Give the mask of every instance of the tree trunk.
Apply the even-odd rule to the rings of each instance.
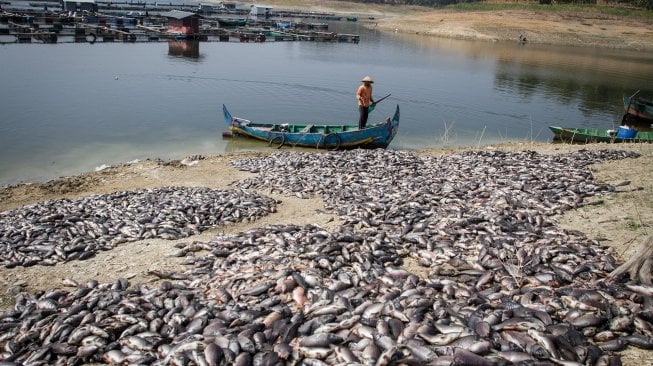
[[[627,273],[630,277],[631,280],[645,285],[652,285],[653,259],[653,235],[647,238],[640,246],[633,256],[626,262],[610,273],[609,277],[613,278],[617,278]]]

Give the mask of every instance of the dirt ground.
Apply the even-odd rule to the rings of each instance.
[[[73,279],[79,283],[84,283],[92,279],[102,282],[111,282],[123,277],[129,279],[131,283],[143,283],[156,282],[158,278],[148,273],[155,270],[164,271],[170,270],[183,271],[183,258],[171,257],[177,250],[174,243],[211,240],[215,235],[234,233],[271,224],[318,224],[326,228],[336,224],[335,215],[319,213],[324,204],[318,199],[302,199],[261,192],[280,201],[277,213],[265,217],[253,223],[243,223],[217,228],[183,240],[171,241],[159,239],[146,240],[119,246],[110,251],[98,253],[95,257],[88,260],[63,263],[51,267],[37,266],[12,270],[0,268],[0,312],[13,307],[15,292],[24,290],[30,292],[61,287],[63,279]],[[50,199],[78,197],[144,188],[153,188],[167,186],[198,186],[219,189],[228,189],[231,182],[247,177],[252,174],[235,170],[229,164],[229,160],[242,158],[261,153],[246,153],[207,157],[194,166],[184,166],[177,161],[169,162],[151,160],[110,168],[101,171],[56,180],[41,184],[26,184],[0,189],[0,212],[25,205]]]
[[[653,50],[653,24],[612,17],[600,17],[590,18],[577,14],[567,14],[536,12],[521,10],[494,12],[461,12],[433,11],[414,17],[387,18],[378,22],[378,27],[384,30],[452,38],[494,41],[518,41],[520,35],[524,36],[528,43],[600,47],[641,50]]]
[[[13,305],[13,293],[18,290],[37,291],[59,286],[62,280],[71,278],[81,283],[94,279],[103,282],[109,282],[125,276],[133,282],[155,281],[156,277],[149,274],[151,270],[183,270],[183,258],[169,257],[176,251],[175,242],[207,241],[219,234],[227,234],[272,224],[316,224],[328,228],[338,225],[338,218],[323,211],[323,203],[320,198],[304,199],[260,192],[281,201],[277,212],[252,223],[243,223],[214,229],[197,236],[176,241],[154,239],[120,245],[111,251],[98,253],[96,257],[83,261],[74,261],[50,267],[42,266],[8,269],[0,268],[0,310],[5,310]],[[627,260],[647,236],[652,234],[653,220],[653,163],[653,144],[625,144],[613,145],[603,144],[581,145],[510,143],[501,145],[491,145],[480,148],[510,151],[532,150],[548,154],[562,153],[582,148],[587,149],[617,148],[638,151],[642,156],[637,159],[622,160],[591,166],[592,171],[597,180],[614,184],[631,182],[618,188],[620,192],[599,198],[600,204],[588,205],[557,218],[558,225],[582,231],[606,245],[614,247],[619,257]],[[252,174],[239,171],[230,166],[229,161],[267,152],[221,155],[209,157],[192,166],[184,166],[177,161],[169,162],[151,160],[109,168],[105,170],[55,180],[41,184],[26,184],[0,189],[0,212],[50,199],[71,198],[120,191],[168,186],[199,186],[226,190],[231,182],[248,177]],[[448,154],[464,148],[452,149],[436,149],[420,152],[420,154]]]
[[[127,278],[132,283],[150,283],[154,285],[161,280],[150,271],[184,271],[183,257],[174,256],[177,242],[208,241],[219,234],[227,234],[272,224],[317,224],[328,229],[339,224],[338,218],[323,211],[323,203],[319,198],[305,199],[276,195],[259,191],[281,201],[277,212],[253,223],[243,223],[214,229],[197,236],[175,241],[157,239],[121,244],[112,250],[99,253],[91,259],[58,264],[54,266],[35,266],[26,268],[0,269],[0,312],[12,309],[15,294],[21,291],[34,292],[55,288],[65,288],[65,280],[71,279],[83,284],[92,279],[102,282],[112,282],[120,278]],[[510,151],[532,150],[547,154],[555,154],[582,149],[623,149],[639,151],[641,158],[616,161],[595,165],[590,168],[597,180],[619,185],[619,192],[596,198],[596,202],[556,218],[558,225],[582,231],[606,245],[614,247],[617,255],[624,260],[628,259],[653,230],[653,168],[653,144],[599,144],[585,145],[509,143],[500,145],[489,145],[480,148]],[[38,184],[26,184],[0,189],[0,212],[49,199],[80,197],[119,191],[167,186],[201,186],[219,189],[229,189],[229,183],[250,176],[231,167],[229,161],[268,152],[240,153],[207,157],[194,166],[181,165],[179,161],[167,162],[150,160]],[[624,365],[641,365],[641,361],[653,356],[653,352],[631,349],[623,353]],[[449,154],[465,148],[424,150],[418,154]]]
[[[338,14],[357,15],[360,21],[369,26],[384,31],[461,39],[495,41],[518,41],[521,34],[526,38],[529,43],[599,47],[639,50],[653,50],[653,21],[607,15],[585,14],[574,12],[554,12],[519,10],[491,11],[454,11],[412,6],[394,6],[322,0],[272,0],[265,3],[283,9],[300,9],[318,12],[332,12]]]

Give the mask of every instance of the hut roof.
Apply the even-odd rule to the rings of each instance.
[[[184,19],[189,17],[198,16],[196,13],[184,11],[176,10],[172,10],[161,14],[162,16],[170,18],[180,19]]]

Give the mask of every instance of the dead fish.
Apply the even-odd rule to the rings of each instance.
[[[246,158],[236,166],[257,171],[258,177],[233,183],[238,187],[223,194],[202,189],[170,188],[143,193],[129,192],[74,201],[75,212],[57,211],[73,206],[59,200],[14,213],[34,215],[32,220],[0,213],[0,228],[27,226],[11,233],[10,245],[24,249],[0,254],[0,259],[10,266],[77,260],[94,252],[155,237],[172,238],[189,237],[209,227],[256,218],[274,210],[275,201],[239,189],[267,189],[302,196],[320,195],[331,214],[339,216],[342,224],[327,230],[316,225],[271,225],[219,236],[205,243],[177,242],[175,255],[187,256],[183,273],[156,272],[168,278],[156,288],[120,280],[109,283],[72,284],[76,289],[31,294],[21,289],[12,314],[1,314],[3,356],[16,363],[53,357],[45,345],[55,345],[61,363],[111,362],[153,364],[332,364],[338,362],[373,364],[501,364],[508,358],[528,363],[598,362],[604,351],[587,343],[592,336],[605,350],[633,345],[649,347],[647,339],[642,337],[652,319],[635,300],[643,294],[615,283],[604,287],[602,280],[617,263],[610,252],[578,232],[558,228],[548,217],[582,204],[585,197],[610,191],[610,186],[596,183],[586,167],[588,163],[631,156],[622,152],[587,152],[551,157],[529,152],[476,151],[444,157],[418,156],[409,152],[381,151],[350,151],[306,156],[294,153]],[[425,267],[420,277],[399,266],[411,260]],[[83,214],[79,208],[92,209],[101,219]],[[52,230],[67,217],[69,221],[61,231]],[[615,339],[604,333],[609,319]],[[390,168],[378,174],[381,164]],[[50,238],[64,244],[49,244]]]
[[[304,288],[302,287],[296,287],[293,291],[293,296],[292,294],[293,299],[295,302],[297,307],[301,307],[307,302],[307,298],[304,294]]]
[[[323,347],[300,347],[298,350],[300,354],[307,358],[320,359],[324,359],[328,356],[333,352],[333,348]]]
[[[548,335],[536,329],[532,328],[528,330],[528,335],[546,349],[549,354],[555,359],[559,359],[560,357],[557,347],[553,339]]]
[[[328,333],[318,333],[313,335],[302,338],[299,341],[299,345],[302,347],[316,348],[318,347],[327,348],[332,345],[337,345],[345,341],[340,337],[334,334]]]
[[[462,348],[455,348],[453,357],[454,361],[453,364],[456,365],[481,366],[495,366],[496,362],[488,360],[481,356],[475,354]]]
[[[222,361],[224,357],[224,351],[217,344],[213,343],[209,343],[204,349],[204,358],[208,366],[214,366],[219,365]]]
[[[511,318],[493,326],[491,328],[497,331],[508,330],[528,331],[529,329],[544,330],[544,324],[540,320],[533,318]]]
[[[604,324],[607,320],[607,318],[603,316],[598,315],[589,313],[590,314],[585,314],[573,319],[570,323],[575,326],[580,328],[600,325]]]

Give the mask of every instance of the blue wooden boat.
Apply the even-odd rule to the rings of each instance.
[[[398,105],[392,119],[388,117],[386,121],[370,125],[361,130],[357,125],[343,124],[302,124],[280,123],[254,123],[243,118],[233,117],[223,104],[223,112],[226,123],[233,134],[245,136],[268,142],[269,145],[279,148],[283,145],[322,148],[331,150],[355,148],[385,148],[389,145],[396,134],[399,126],[400,112]]]

